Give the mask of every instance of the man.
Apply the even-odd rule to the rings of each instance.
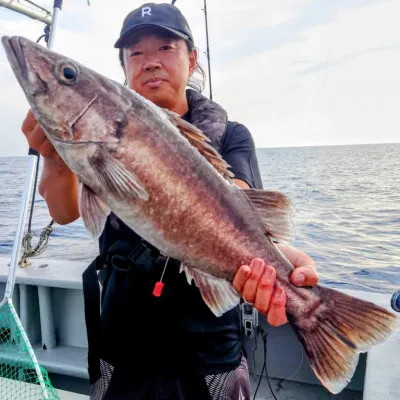
[[[169,398],[180,399],[239,399],[239,393],[250,399],[250,387],[246,361],[241,348],[241,324],[238,306],[217,319],[205,305],[197,288],[187,283],[183,274],[179,274],[179,261],[166,259],[114,215],[110,214],[100,240],[100,254],[84,274],[85,306],[89,346],[89,373],[92,386],[91,399]],[[192,34],[186,20],[177,8],[169,4],[146,3],[125,17],[120,36],[115,45],[120,51],[120,61],[126,77],[127,85],[158,106],[174,111],[203,131],[211,140],[211,144],[229,164],[235,176],[234,183],[241,188],[262,188],[253,141],[250,133],[243,125],[229,121],[225,110],[218,104],[206,98],[198,91],[187,89],[199,67]],[[66,224],[80,217],[77,202],[77,179],[55,152],[30,111],[23,124],[23,130],[31,147],[39,151],[45,159],[39,190],[46,201],[51,215],[57,223]],[[242,266],[232,283],[242,297],[264,314],[271,325],[278,326],[287,322],[285,309],[286,293],[274,286],[276,271],[259,259],[254,259],[249,266]],[[315,285],[318,279],[312,259],[292,246],[277,245],[296,268],[292,276],[292,283],[302,285]],[[97,276],[89,273],[101,268],[100,277],[102,285],[101,317],[97,316]],[[153,287],[162,274],[165,287],[161,297],[153,296]]]

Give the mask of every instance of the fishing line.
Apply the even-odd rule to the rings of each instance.
[[[254,394],[253,399],[254,400],[256,399],[256,397],[259,387],[260,386],[263,374],[264,367],[265,363],[265,359],[264,361],[263,368],[260,375],[256,389]],[[255,338],[255,347],[257,347],[258,333]],[[255,364],[255,357],[254,359],[255,354],[253,352],[253,360]]]
[[[275,400],[278,400],[272,388],[271,382],[270,382],[268,373],[267,368],[267,338],[268,334],[264,331],[262,327],[260,325],[260,329],[263,340],[264,354],[264,364],[263,369],[265,366],[265,373],[270,391],[272,395]]]
[[[272,395],[275,400],[278,400],[274,392],[273,391],[272,387],[267,370],[267,337],[268,335],[261,326],[258,326],[259,331],[255,339],[255,346],[257,343],[259,333],[261,333],[263,341],[264,351],[264,361],[263,366],[257,385],[253,398],[255,400],[263,375],[264,369],[266,376],[267,382]],[[298,373],[302,366],[304,361],[304,350],[302,344],[300,343],[301,354],[301,358],[300,363],[294,373],[287,377],[280,380],[278,384],[278,389],[283,388],[283,384],[288,381],[292,378]],[[255,363],[255,358],[254,361]]]
[[[282,384],[286,382],[297,374],[301,368],[303,364],[304,358],[304,352],[302,344],[299,341],[301,352],[301,360],[299,365],[295,372],[289,376],[285,378],[280,381],[280,384]]]

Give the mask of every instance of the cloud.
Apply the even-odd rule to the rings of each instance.
[[[250,58],[219,65],[218,79],[215,83],[215,97],[230,110],[231,117],[246,123],[253,134],[257,147],[297,145],[382,142],[398,141],[398,126],[395,108],[400,99],[400,78],[397,72],[400,66],[400,50],[398,45],[400,9],[396,1],[386,1],[355,8],[336,10],[329,22],[299,29],[290,41],[277,47],[261,50]]]
[[[345,61],[349,61],[356,58],[361,57],[367,53],[381,52],[385,51],[400,50],[400,44],[398,45],[384,46],[377,48],[366,49],[366,50],[356,52],[347,54],[335,60],[326,61],[318,64],[309,66],[310,67],[305,68],[297,73],[299,75],[305,75],[320,71],[335,66],[339,65]],[[305,64],[310,64],[310,61],[306,61]]]

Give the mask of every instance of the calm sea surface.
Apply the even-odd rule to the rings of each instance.
[[[400,144],[368,145],[267,149],[258,149],[257,153],[265,189],[281,191],[288,195],[294,203],[295,245],[311,255],[317,263],[322,283],[329,286],[349,288],[388,293],[400,287]],[[13,243],[28,159],[24,157],[14,158],[0,158],[0,255],[10,255]],[[97,243],[89,238],[80,219],[66,226],[55,225],[46,250],[41,257],[52,257],[90,262],[97,254]],[[32,230],[38,235],[51,220],[43,199],[38,194],[34,210]],[[34,236],[33,245],[37,243]]]

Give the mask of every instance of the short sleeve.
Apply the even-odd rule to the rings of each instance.
[[[235,178],[243,180],[252,188],[261,189],[263,188],[258,162],[256,154],[254,141],[250,132],[244,125],[230,122],[228,122],[228,126],[221,146],[221,155],[226,162],[230,165],[230,170],[235,174]]]

